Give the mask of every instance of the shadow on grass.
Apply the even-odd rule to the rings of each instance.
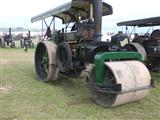
[[[81,78],[78,78],[76,79],[61,75],[60,75],[56,81],[50,82],[48,84],[56,86],[63,86],[68,88],[69,87],[87,87],[85,84],[85,77],[80,79]]]
[[[50,85],[54,87],[56,87],[60,89],[64,94],[65,95],[67,100],[66,104],[68,105],[79,106],[79,105],[94,104],[93,100],[91,99],[89,90],[88,89],[86,84],[85,83],[85,77],[83,78],[79,78],[75,79],[60,75],[57,80],[57,81],[47,83]]]

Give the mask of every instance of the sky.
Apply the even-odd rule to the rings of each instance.
[[[71,1],[72,0],[0,0],[1,5],[0,10],[0,27],[6,27],[4,28],[13,27],[33,28],[41,28],[41,22],[33,23],[30,22],[31,18],[32,17],[36,15],[56,7],[64,3]],[[103,24],[102,22],[103,27],[103,31],[107,31],[105,32],[112,31],[116,31],[124,28],[117,27],[116,24],[118,22],[143,18],[151,17],[160,16],[160,12],[159,14],[160,8],[160,0],[102,0],[112,5],[113,9],[113,15],[103,17]]]

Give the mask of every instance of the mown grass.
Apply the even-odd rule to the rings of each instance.
[[[35,76],[34,63],[33,61],[34,57],[34,49],[29,49],[28,52],[24,52],[23,49],[12,49],[6,48],[8,49],[0,49],[1,54],[0,59],[1,65],[0,63],[1,72],[0,76],[1,82],[1,88],[0,90],[1,94],[0,98],[1,102],[1,109],[0,116],[1,120],[43,120],[66,119],[71,120],[73,119],[78,120],[82,119],[93,120],[109,120],[107,119],[116,120],[134,119],[151,120],[156,120],[160,119],[160,73],[152,73],[152,76],[155,80],[156,88],[152,89],[149,94],[146,98],[140,101],[123,105],[117,107],[111,108],[107,108],[105,109],[96,105],[90,98],[90,94],[86,86],[85,78],[75,79],[71,79],[64,77],[60,77],[57,82],[48,83],[48,84],[37,81]]]

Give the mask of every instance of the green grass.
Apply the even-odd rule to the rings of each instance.
[[[78,120],[82,119],[93,120],[122,120],[129,119],[156,120],[160,119],[160,73],[152,73],[152,75],[155,80],[156,88],[152,89],[149,95],[144,99],[140,101],[127,104],[112,108],[107,108],[105,109],[96,105],[90,98],[90,94],[86,86],[85,82],[85,78],[77,79],[71,79],[64,77],[60,77],[57,82],[52,83],[48,83],[48,84],[40,82],[36,80],[36,76],[34,68],[34,50],[29,48],[28,52],[24,52],[23,49],[12,49],[6,48],[8,49],[0,49],[1,54],[0,59],[1,65],[0,63],[1,72],[0,76],[1,82],[1,90],[0,88],[1,96],[0,95],[1,103],[1,109],[0,116],[1,120],[43,120],[66,119],[71,120],[73,119]]]

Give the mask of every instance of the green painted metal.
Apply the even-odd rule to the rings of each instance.
[[[77,48],[76,51],[76,58],[82,62],[83,62],[85,58],[84,51],[82,48]]]
[[[106,61],[114,61],[129,60],[135,60],[142,61],[143,59],[141,54],[137,52],[105,52],[103,53],[99,53],[95,56],[94,60],[95,64],[96,84],[101,86],[102,84],[103,86],[104,80],[104,75],[105,73],[104,66],[105,68],[104,63]]]
[[[41,62],[43,67],[43,71],[47,74],[48,74],[48,66],[49,60],[47,51],[45,51],[41,54],[43,54],[42,58],[42,62]]]

